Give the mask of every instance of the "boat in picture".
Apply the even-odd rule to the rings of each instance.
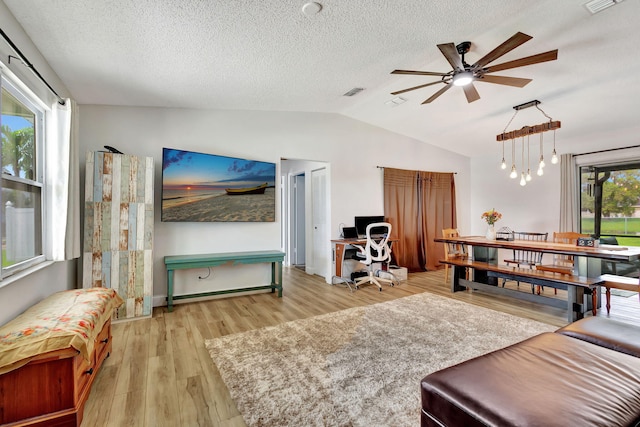
[[[264,194],[265,190],[269,183],[265,183],[258,186],[253,187],[241,188],[230,188],[224,189],[228,195],[235,195],[258,194]]]

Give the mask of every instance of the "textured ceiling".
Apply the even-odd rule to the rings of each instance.
[[[512,107],[536,98],[552,119],[563,121],[558,136],[558,152],[582,152],[637,143],[640,91],[637,19],[640,15],[640,1],[628,0],[592,16],[579,0],[404,0],[382,1],[360,0],[321,0],[322,12],[310,17],[302,13],[303,1],[281,0],[48,0],[3,0],[79,104],[90,104],[195,108],[328,112],[341,114],[472,157],[499,150],[494,136],[503,131],[514,111]],[[448,72],[450,67],[435,44],[468,40],[474,43],[465,60],[472,63],[520,30],[534,38],[493,63],[498,63],[558,48],[559,60],[496,73],[534,79],[524,89],[476,82],[481,99],[469,105],[461,89],[454,87],[429,105],[419,104],[441,87],[437,85],[403,94],[405,104],[389,106],[393,91],[433,81],[434,77],[390,75],[394,68]],[[508,130],[544,122],[546,117],[532,108],[520,112]],[[352,98],[341,95],[357,86],[366,89]]]

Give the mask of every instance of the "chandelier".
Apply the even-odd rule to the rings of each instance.
[[[561,128],[561,121],[555,121],[539,107],[540,101],[534,100],[513,107],[515,111],[513,115],[505,127],[502,133],[496,136],[497,141],[502,143],[502,152],[501,169],[507,169],[505,157],[505,142],[511,140],[511,161],[510,178],[515,179],[520,175],[520,185],[524,186],[532,179],[530,168],[530,140],[532,135],[539,134],[539,159],[537,173],[538,177],[544,174],[545,161],[544,163],[544,148],[543,133],[549,131],[553,131],[553,148],[551,160],[552,165],[558,162],[555,144],[555,134],[557,129]],[[524,126],[519,129],[507,132],[507,129],[520,110],[533,106],[539,110],[549,121],[541,124],[530,126]],[[521,138],[521,171],[518,175],[516,164],[516,139]],[[526,164],[525,161],[525,150],[526,152]],[[526,150],[525,147],[525,137],[526,139]]]

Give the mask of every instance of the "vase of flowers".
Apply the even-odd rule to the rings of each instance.
[[[487,222],[488,226],[485,237],[489,240],[496,240],[496,234],[494,226],[495,223],[502,218],[502,214],[494,209],[484,212],[480,217]]]

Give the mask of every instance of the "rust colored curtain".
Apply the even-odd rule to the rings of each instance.
[[[433,242],[434,238],[440,236],[443,228],[456,228],[455,192],[454,175],[450,173],[427,172],[384,168],[384,206],[385,216],[393,228],[393,236],[399,240],[393,244],[393,254],[398,265],[406,267],[411,271],[433,270],[440,267],[438,261],[444,257],[444,248],[442,244]]]

